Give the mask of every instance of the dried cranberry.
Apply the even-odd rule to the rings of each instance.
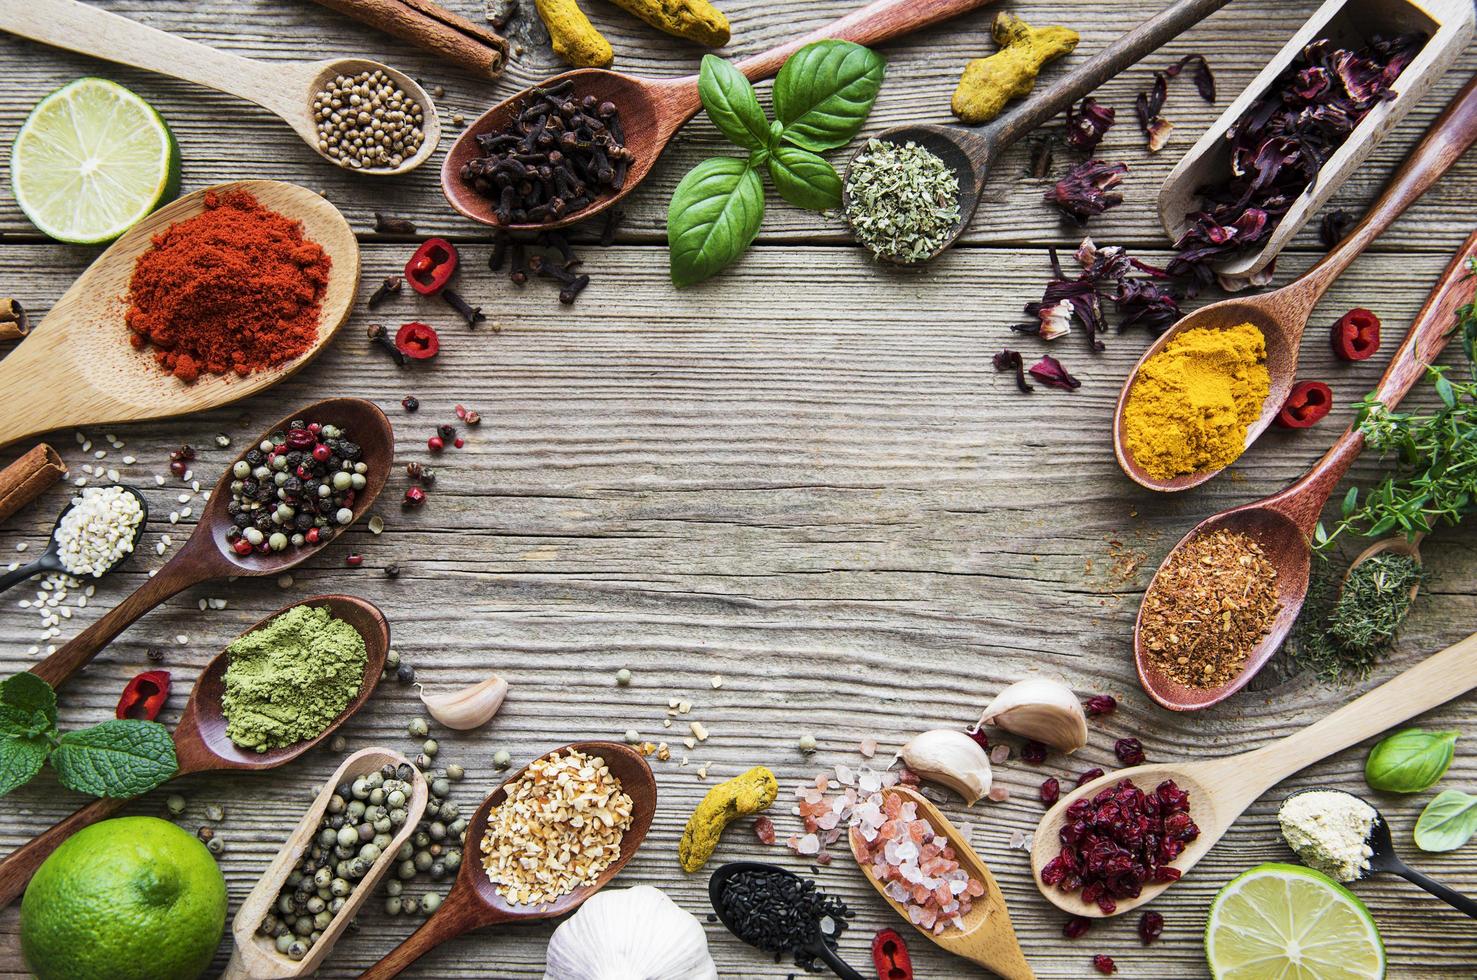
[[[1092,695],[1084,701],[1084,708],[1088,717],[1098,717],[1110,715],[1116,710],[1117,704],[1116,700],[1112,695]]]
[[[1026,742],[1021,751],[1021,759],[1029,764],[1038,765],[1046,760],[1048,749],[1044,743],[1035,740],[1031,740]]]
[[[1110,975],[1116,973],[1116,966],[1112,958],[1103,954],[1098,954],[1093,957],[1092,963],[1095,969],[1101,974]]]
[[[1040,786],[1039,795],[1042,802],[1048,806],[1055,804],[1058,800],[1060,796],[1060,785],[1058,780],[1053,777],[1045,780]]]
[[[1104,775],[1104,769],[1095,767],[1084,772],[1078,777],[1076,785],[1080,787]]]
[[[1117,740],[1114,746],[1115,754],[1121,763],[1128,766],[1134,766],[1144,763],[1145,755],[1140,740],[1133,738],[1124,738]]]
[[[1063,936],[1070,939],[1076,939],[1086,934],[1091,927],[1091,920],[1082,916],[1071,916],[1063,926]]]
[[[1160,913],[1152,911],[1145,911],[1141,917],[1138,926],[1138,933],[1144,945],[1149,945],[1161,936],[1164,928],[1164,919]]]
[[[988,751],[990,748],[990,743],[987,735],[982,729],[966,730],[970,738],[976,742],[983,750]]]

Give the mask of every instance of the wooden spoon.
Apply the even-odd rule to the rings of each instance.
[[[1033,877],[1045,898],[1069,914],[1097,918],[1106,917],[1096,904],[1082,902],[1079,892],[1070,894],[1041,882],[1041,869],[1060,852],[1060,833],[1069,805],[1127,778],[1147,793],[1168,779],[1189,793],[1190,814],[1201,833],[1171,865],[1187,874],[1234,822],[1268,788],[1308,766],[1477,687],[1477,634],[1472,635],[1389,680],[1305,729],[1250,752],[1207,761],[1147,764],[1128,768],[1098,778],[1065,795],[1043,817],[1035,833],[1031,857]],[[1148,883],[1138,897],[1119,899],[1114,914],[1123,914],[1153,899],[1172,883]]]
[[[277,181],[251,180],[226,184],[189,194],[149,215],[118,239],[75,281],[42,322],[0,364],[0,398],[8,408],[0,416],[0,445],[65,426],[85,426],[178,416],[225,405],[271,387],[301,369],[331,341],[350,314],[359,283],[359,246],[347,221],[330,202],[304,187]],[[172,224],[203,212],[206,194],[246,190],[264,206],[303,223],[305,236],[323,247],[334,265],[322,301],[317,341],[305,354],[280,366],[241,377],[204,374],[191,385],[161,371],[150,352],[134,350],[129,341],[131,332],[124,322],[127,295],[136,259],[151,246],[151,238]],[[7,4],[2,9],[17,10],[25,5]]]
[[[987,864],[981,859],[958,829],[935,805],[910,787],[898,786],[882,790],[884,795],[894,794],[917,805],[917,814],[949,840],[963,869],[984,884],[985,893],[974,902],[961,930],[950,927],[940,934],[913,925],[924,936],[945,950],[990,970],[1006,980],[1032,980],[1034,974],[1025,958],[1013,929],[1006,901]],[[874,888],[902,919],[912,924],[906,908],[886,893],[884,883],[875,877],[870,861],[862,857],[860,832],[852,827],[849,838],[853,856]]]
[[[222,707],[229,654],[224,650],[210,661],[198,677],[173,735],[179,770],[175,777],[214,771],[256,771],[276,768],[291,762],[324,741],[363,706],[379,683],[389,645],[389,626],[379,609],[369,601],[351,596],[334,594],[314,597],[279,609],[246,631],[258,629],[277,616],[299,605],[326,608],[335,617],[349,622],[366,641],[367,661],[359,693],[338,717],[317,737],[285,747],[259,752],[238,747],[229,737]],[[129,804],[129,798],[100,798],[82,808],[0,860],[0,909],[19,898],[33,874],[50,854],[75,832],[109,817]]]
[[[0,575],[0,593],[35,575],[50,572],[67,572],[66,568],[59,556],[60,544],[56,537],[56,530],[75,504],[75,496],[62,511],[53,528],[46,551],[35,560],[10,572]],[[147,503],[142,495],[135,487],[118,485],[137,500],[141,510],[141,516],[134,530],[132,544],[129,550],[110,566],[98,573],[84,577],[95,581],[122,565],[132,556],[147,524],[148,512]]]
[[[1393,536],[1378,540],[1359,553],[1351,563],[1341,582],[1341,589],[1346,585],[1355,568],[1372,558],[1382,554],[1402,555],[1413,560],[1418,571],[1423,563],[1419,547],[1427,532],[1418,532],[1413,537]],[[1419,592],[1420,583],[1418,579],[1410,588],[1410,602],[1414,602]]]
[[[602,758],[633,803],[633,825],[622,836],[619,857],[589,886],[580,887],[548,904],[538,905],[511,904],[499,894],[484,870],[481,843],[486,834],[489,814],[506,796],[505,786],[522,775],[525,769],[514,772],[482,802],[467,828],[462,862],[453,886],[437,911],[413,934],[362,975],[359,980],[384,980],[398,975],[435,946],[471,930],[497,924],[541,921],[571,912],[612,880],[632,857],[649,830],[656,806],[657,786],[646,759],[630,747],[616,743],[595,741],[570,744],[551,751],[545,757],[574,750]]]
[[[1170,562],[1178,551],[1203,534],[1226,528],[1255,538],[1278,573],[1275,584],[1280,608],[1269,630],[1248,657],[1239,675],[1221,685],[1201,688],[1183,685],[1159,671],[1143,642],[1144,603],[1140,608],[1134,631],[1135,658],[1141,685],[1159,704],[1176,711],[1198,710],[1216,704],[1244,687],[1275,653],[1293,626],[1307,594],[1311,556],[1310,539],[1329,496],[1363,448],[1365,435],[1352,424],[1306,475],[1282,491],[1260,501],[1214,515],[1197,525],[1177,544],[1161,566]],[[1477,233],[1473,232],[1454,256],[1416,318],[1376,389],[1375,398],[1392,410],[1447,345],[1457,309],[1472,298],[1474,288],[1466,264],[1477,249]],[[1145,598],[1155,587],[1152,581]]]
[[[381,71],[422,107],[422,145],[416,153],[393,169],[359,169],[350,172],[380,176],[404,174],[427,160],[439,143],[440,123],[429,93],[407,75],[375,61],[359,58],[340,58],[308,63],[279,61],[261,62],[244,58],[152,28],[77,0],[27,0],[0,5],[0,29],[52,46],[190,81],[256,104],[285,120],[315,153],[337,166],[338,162],[320,147],[313,104],[315,96],[338,76]]]
[[[1244,447],[1249,448],[1274,420],[1295,383],[1300,341],[1310,315],[1327,289],[1362,251],[1450,168],[1477,139],[1477,76],[1473,77],[1426,132],[1363,218],[1334,249],[1303,276],[1280,288],[1255,296],[1235,297],[1207,305],[1182,318],[1148,347],[1125,382],[1118,398],[1114,422],[1114,452],[1123,471],[1140,486],[1159,491],[1179,491],[1200,485],[1218,474],[1221,469],[1210,469],[1166,479],[1150,475],[1138,465],[1127,445],[1125,414],[1133,385],[1144,365],[1183,331],[1200,328],[1223,329],[1249,321],[1261,331],[1266,342],[1270,389],[1257,419],[1247,430]]]
[[[640,78],[604,69],[588,68],[561,73],[500,103],[470,124],[449,150],[442,167],[442,190],[454,210],[475,221],[512,230],[550,230],[585,220],[615,205],[643,181],[677,130],[701,109],[698,75],[662,80]],[[575,80],[575,93],[613,102],[619,109],[627,146],[636,155],[621,190],[601,197],[586,208],[545,224],[501,225],[494,212],[497,202],[482,196],[460,179],[463,165],[482,155],[476,137],[504,129],[537,88],[554,85],[568,79]],[[810,42],[826,39],[848,40],[868,46],[881,43],[989,4],[993,0],[877,0],[869,5],[777,48],[737,62],[735,66],[752,82],[775,75],[792,53]]]
[[[945,241],[934,251],[913,261],[883,256],[878,258],[899,265],[915,265],[928,262],[950,247],[970,224],[991,169],[1000,155],[1023,137],[1042,126],[1084,96],[1224,5],[1230,0],[1177,0],[1054,83],[1033,93],[1017,107],[977,131],[952,125],[910,124],[892,127],[877,133],[873,138],[894,143],[914,142],[936,155],[955,172],[959,185],[959,220]],[[866,149],[865,142],[852,157],[843,186],[843,212],[852,164]]]
[[[399,849],[414,833],[428,801],[428,788],[424,776],[412,766],[412,794],[406,804],[406,822],[346,899],[345,903],[304,958],[296,961],[277,951],[274,940],[257,932],[264,917],[272,911],[285,881],[313,845],[330,800],[338,786],[377,771],[387,764],[399,767],[409,763],[402,755],[382,748],[368,748],[350,755],[339,767],[242,904],[233,921],[232,933],[235,944],[231,958],[219,980],[278,980],[314,974],[366,900],[397,861]]]
[[[234,523],[226,509],[230,499],[231,467],[228,463],[203,510],[193,533],[157,573],[105,615],[30,670],[57,688],[84,666],[114,638],[144,614],[185,589],[205,581],[232,576],[276,576],[295,567],[321,551],[323,545],[294,548],[267,554],[238,555],[225,541],[225,531]],[[352,508],[355,522],[372,506],[387,478],[393,457],[394,439],[390,423],[378,406],[360,399],[342,398],[320,401],[292,413],[266,429],[263,435],[282,429],[294,418],[337,425],[362,448],[362,459],[368,464],[367,485],[358,495]],[[243,452],[264,437],[259,435]]]

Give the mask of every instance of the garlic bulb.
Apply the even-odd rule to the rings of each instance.
[[[427,710],[436,721],[448,728],[459,730],[475,729],[490,720],[500,707],[508,690],[507,682],[494,675],[480,683],[444,694],[427,694],[423,686],[420,690],[420,696]]]
[[[1077,696],[1062,683],[1041,678],[1030,678],[1011,685],[999,693],[984,711],[979,724],[993,724],[1010,732],[1043,742],[1066,753],[1072,753],[1087,743],[1087,725],[1085,713]]]
[[[705,932],[698,920],[653,886],[641,885],[626,889],[605,890],[589,898],[574,915],[558,926],[549,940],[544,980],[718,980],[717,969],[708,951]]]
[[[906,765],[920,776],[942,784],[956,791],[971,805],[988,793],[992,782],[992,772],[988,755],[976,741],[962,731],[947,729],[938,729],[920,733],[902,747],[898,755]]]

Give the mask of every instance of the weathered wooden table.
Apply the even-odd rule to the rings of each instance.
[[[111,429],[127,445],[108,460],[148,494],[154,515],[139,557],[64,623],[63,639],[143,582],[164,532],[179,546],[194,518],[167,525],[179,485],[153,486],[173,446],[200,447],[194,470],[208,484],[234,451],[215,448],[216,432],[245,438],[289,406],[340,393],[376,399],[398,425],[403,460],[423,458],[426,435],[461,402],[484,417],[463,450],[445,454],[427,507],[402,513],[397,475],[378,509],[387,529],[376,538],[361,524],[284,584],[248,580],[190,590],[132,627],[63,693],[63,726],[109,718],[122,684],[158,650],[179,684],[165,719],[176,718],[196,669],[242,628],[286,602],[324,591],[349,591],[379,602],[393,624],[394,644],[431,689],[465,684],[497,671],[513,689],[496,721],[474,734],[441,733],[442,758],[468,767],[456,796],[469,810],[496,781],[495,751],[523,760],[570,740],[640,734],[673,745],[673,760],[656,764],[662,802],[649,838],[618,884],[652,883],[703,917],[707,877],[679,871],[675,845],[687,815],[712,782],[763,763],[781,776],[780,834],[790,833],[793,787],[837,763],[859,764],[862,737],[881,742],[880,760],[922,728],[968,725],[1003,684],[1033,674],[1060,676],[1082,693],[1112,691],[1123,705],[1074,759],[996,768],[1010,801],[951,806],[1000,880],[1028,956],[1041,977],[1091,976],[1090,955],[1110,952],[1125,977],[1204,975],[1201,937],[1210,898],[1240,870],[1287,857],[1272,812],[1289,790],[1320,784],[1362,790],[1363,745],[1314,767],[1260,800],[1193,874],[1155,905],[1168,922],[1161,943],[1143,950],[1129,915],[1070,942],[1009,839],[1037,822],[1039,781],[1113,763],[1112,740],[1136,735],[1151,759],[1221,755],[1260,745],[1316,720],[1353,694],[1283,670],[1212,712],[1179,717],[1152,706],[1134,679],[1129,635],[1140,594],[1162,554],[1198,518],[1284,486],[1325,449],[1385,363],[1333,364],[1322,329],[1350,305],[1372,306],[1396,335],[1474,222],[1477,158],[1466,159],[1352,268],[1313,317],[1302,374],[1334,383],[1337,417],[1307,433],[1272,432],[1225,477],[1183,497],[1150,497],[1125,480],[1111,458],[1109,418],[1120,383],[1146,342],[1141,331],[1112,336],[1099,356],[1076,333],[1050,348],[1085,383],[1078,392],[1021,394],[989,364],[1048,277],[1047,247],[1073,248],[1082,235],[1040,202],[1046,182],[1026,177],[1026,146],[1006,157],[962,246],[920,274],[879,268],[849,242],[838,220],[798,211],[773,197],[757,247],[717,281],[679,293],[667,281],[664,217],[673,185],[700,157],[725,150],[706,119],[693,121],[633,199],[616,246],[583,249],[593,285],[569,308],[540,282],[521,289],[486,271],[486,230],[453,216],[437,189],[438,160],[402,180],[361,179],[327,168],[274,116],[209,90],[0,37],[0,141],[8,145],[33,103],[84,73],[116,78],[158,106],[182,145],[185,191],[245,176],[279,178],[322,190],[362,233],[366,284],[400,268],[412,245],[373,234],[374,210],[405,216],[464,247],[460,286],[497,327],[469,333],[439,302],[401,301],[381,314],[396,323],[419,314],[443,327],[443,352],[433,364],[398,370],[366,343],[362,307],[327,354],[277,391],[207,415]],[[1093,238],[1163,259],[1153,197],[1172,163],[1316,6],[1311,0],[1239,0],[1097,93],[1120,117],[1099,155],[1131,164],[1124,205],[1092,223]],[[101,5],[193,39],[266,60],[369,54],[444,88],[444,123],[557,68],[546,47],[530,43],[496,86],[478,81],[305,0],[109,0]],[[192,831],[210,802],[224,806],[222,863],[235,909],[338,759],[323,751],[275,774],[182,781]],[[886,47],[888,78],[868,127],[949,119],[948,98],[965,60],[989,51],[989,8]],[[1357,887],[1379,923],[1397,977],[1477,974],[1472,922],[1399,880],[1383,878]],[[1471,631],[1477,599],[1470,534],[1443,529],[1424,548],[1435,579],[1375,683]],[[0,289],[43,313],[98,251],[49,244],[24,220],[6,186],[0,193]],[[411,974],[426,977],[539,977],[551,926],[469,936],[429,955]],[[1186,81],[1173,84],[1166,114],[1179,128],[1162,154],[1144,152],[1131,105],[1153,69],[1189,52],[1205,53],[1217,74],[1219,106],[1204,105]],[[725,0],[738,57],[842,14],[860,0]],[[627,69],[660,76],[695,70],[699,52],[649,30],[601,0],[584,3]],[[1468,54],[1390,137],[1333,202],[1358,211],[1477,64]],[[1020,0],[1005,5],[1032,23],[1065,23],[1081,31],[1080,60],[1158,6]],[[421,712],[414,688],[388,683],[346,730],[352,744],[415,752],[404,725]],[[6,799],[0,846],[13,847],[82,803],[45,776]],[[414,928],[372,903],[320,975],[351,978]],[[894,921],[844,858],[818,876],[859,912],[841,952],[861,970],[872,932]],[[0,658],[7,673],[35,663],[36,612],[16,607],[22,589],[0,602]],[[785,977],[791,972],[709,924],[710,947],[725,977]],[[0,530],[0,548],[39,547],[67,491],[60,486]],[[1473,849],[1428,856],[1406,847],[1420,868],[1477,893]],[[767,858],[805,867],[737,825],[714,860]],[[981,975],[909,935],[921,978]],[[1422,718],[1423,725],[1472,731],[1477,709],[1467,700]],[[21,973],[14,909],[0,916],[0,970]],[[1279,282],[1313,262],[1322,250],[1310,229],[1280,263]],[[1379,799],[1402,841],[1426,799]],[[1473,788],[1477,757],[1464,739],[1443,786]],[[51,437],[78,474],[86,459],[70,430]],[[663,729],[669,698],[691,700],[692,712]],[[680,741],[694,718],[713,734],[692,750]],[[129,812],[164,814],[159,791]],[[821,747],[807,758],[796,747],[805,732]],[[421,399],[415,416],[398,407],[406,393]],[[226,610],[199,610],[205,598],[227,598]],[[480,20],[473,0],[451,4]]]

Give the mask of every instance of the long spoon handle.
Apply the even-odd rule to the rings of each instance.
[[[1226,4],[1230,0],[1179,0],[1119,38],[1107,47],[1043,90],[1036,92],[1017,108],[991,126],[997,151],[1002,150],[1064,111],[1079,98],[1100,86]]]
[[[825,39],[847,40],[864,45],[878,44],[987,5],[995,0],[878,0],[825,26],[768,51],[737,62],[736,67],[752,82],[775,75],[790,55],[806,44]]]
[[[1477,902],[1470,898],[1410,867],[1399,861],[1390,871],[1417,885],[1472,918],[1477,918]]]
[[[294,107],[285,104],[283,67],[253,61],[149,27],[134,20],[76,0],[21,0],[0,4],[0,29],[60,48],[186,80],[251,101],[280,115]]]
[[[477,898],[473,889],[453,888],[439,909],[411,935],[382,959],[360,975],[359,980],[386,980],[396,977],[432,948],[486,923],[487,919],[480,915],[482,907],[473,905]],[[473,873],[482,873],[478,867]]]
[[[43,557],[0,576],[0,594],[29,578],[46,570],[45,561]]]
[[[99,798],[13,851],[0,862],[0,908],[8,906],[23,894],[31,878],[39,867],[62,843],[79,830],[112,816],[130,801],[126,799]]]

